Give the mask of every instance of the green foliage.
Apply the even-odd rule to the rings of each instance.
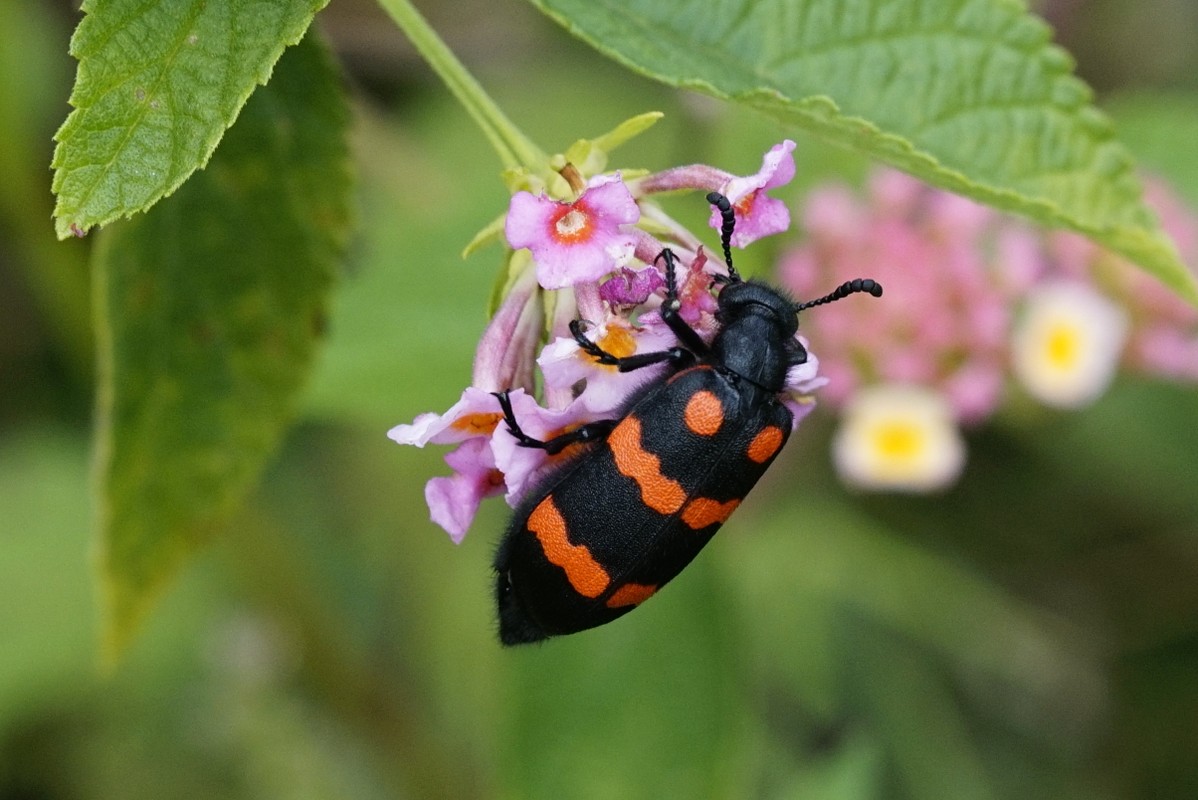
[[[329,0],[276,0],[266,3],[249,0],[176,0],[166,3],[145,3],[138,0],[91,0],[82,4],[86,15],[71,40],[71,52],[80,62],[70,102],[74,109],[56,136],[59,144],[54,157],[57,233],[60,239],[144,210],[177,189],[195,170],[203,167],[257,85],[265,83],[284,48],[300,39],[316,13]]]
[[[84,243],[55,244],[43,224],[49,213],[33,108],[67,94],[54,80],[41,4],[0,3],[0,130],[4,131],[0,302],[22,291],[5,269],[22,258],[41,298],[67,297],[73,257],[95,244],[103,382],[97,470],[108,644],[120,646],[157,592],[218,528],[237,530],[187,574],[109,680],[96,680],[92,658],[94,599],[86,586],[88,505],[81,423],[0,428],[0,794],[57,797],[506,797],[1035,798],[1194,797],[1198,787],[1198,620],[1194,398],[1191,388],[1124,382],[1084,414],[1031,413],[970,433],[971,465],[960,485],[934,498],[861,496],[840,489],[828,471],[826,430],[814,416],[745,508],[684,576],[627,621],[516,653],[496,647],[487,567],[506,509],[488,502],[471,537],[456,549],[426,519],[422,482],[444,469],[441,449],[394,448],[383,428],[453,401],[467,376],[497,255],[485,249],[463,263],[456,254],[507,200],[479,134],[446,98],[412,93],[392,118],[364,111],[354,134],[370,165],[365,200],[372,217],[345,291],[327,292],[345,244],[347,186],[341,89],[313,41],[286,51],[267,86],[242,103],[322,3],[284,0],[150,3],[92,0],[76,41],[82,104],[63,129],[57,180],[61,203],[77,203],[84,178],[91,199],[59,220],[59,235],[156,206]],[[983,200],[1119,240],[1160,255],[1122,153],[1038,25],[1012,1],[646,3],[634,18],[623,4],[537,0],[575,25],[619,60],[668,83],[701,88],[773,114],[699,119],[677,95],[581,50],[552,49],[486,81],[539,140],[559,146],[648,107],[668,112],[652,134],[630,142],[618,166],[659,166],[688,159],[745,168],[786,130],[806,129],[858,152],[803,142],[797,182],[861,177],[866,153]],[[1193,97],[1127,98],[1112,107],[1124,143],[1193,200],[1198,198]],[[208,64],[227,78],[213,104],[191,108],[196,96],[184,29],[139,27],[191,14],[197,24],[239,13],[280,14],[275,28],[245,17]],[[75,300],[1,317],[22,347],[60,334]],[[847,14],[861,8],[958,15],[926,36],[852,37],[854,24],[916,25],[920,20]],[[142,118],[116,107],[122,92],[155,76],[179,112],[168,138],[147,98]],[[329,305],[331,340],[281,460],[256,480],[289,422]],[[70,390],[5,372],[12,395],[38,399]],[[110,157],[101,110],[132,122],[124,149]],[[750,270],[779,245],[765,241],[744,256]],[[99,209],[119,184],[126,207]],[[4,338],[0,368],[18,363]],[[117,70],[122,51],[142,66]]]
[[[271,84],[256,93],[206,170],[150,213],[104,232],[94,265],[100,348],[98,467],[103,582],[108,603],[110,643],[121,644],[155,592],[193,550],[218,530],[251,486],[291,418],[296,395],[311,365],[315,346],[324,329],[328,295],[347,233],[349,178],[344,135],[348,117],[337,76],[321,46],[311,37],[283,55]]]
[[[839,0],[564,0],[529,0],[577,36],[627,66],[657,80],[732,100],[894,165],[930,183],[1055,226],[1068,226],[1133,259],[1196,304],[1198,286],[1143,204],[1128,152],[1116,141],[1108,120],[1090,104],[1090,91],[1071,74],[1071,58],[1049,42],[1050,29],[1013,0],[947,0],[930,3],[889,0],[847,4]]]

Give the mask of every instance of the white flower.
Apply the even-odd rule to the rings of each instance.
[[[1014,373],[1030,394],[1047,405],[1062,408],[1078,408],[1090,403],[1100,396],[1111,383],[1127,334],[1127,317],[1121,308],[1085,284],[1060,282],[1044,285],[1030,294],[1013,336],[1012,353]]]
[[[833,441],[833,458],[843,480],[861,488],[924,492],[940,489],[955,481],[965,462],[965,446],[948,403],[940,394],[924,387],[892,384],[869,387],[858,392],[844,410],[841,425]]]

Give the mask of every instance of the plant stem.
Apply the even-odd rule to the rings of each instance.
[[[408,0],[379,0],[379,4],[405,33],[421,55],[442,79],[482,130],[506,168],[524,167],[535,170],[543,168],[548,157],[511,122],[440,38],[424,18]]]

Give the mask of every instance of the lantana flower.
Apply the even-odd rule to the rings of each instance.
[[[491,440],[491,446],[497,466],[502,473],[506,489],[505,499],[509,505],[514,507],[546,470],[573,456],[577,450],[578,445],[551,456],[539,449],[522,447],[505,426],[499,426]],[[510,395],[513,410],[525,434],[544,441],[569,432],[610,412],[610,408],[596,409],[591,407],[587,391],[562,409],[546,409],[539,405],[533,396],[520,392],[515,392]]]
[[[611,410],[617,408],[628,395],[642,384],[660,375],[665,365],[621,373],[615,366],[600,364],[594,357],[582,350],[573,337],[561,337],[547,345],[538,360],[547,387],[558,388],[569,387],[586,380],[586,395],[595,410]],[[663,324],[659,330],[635,326],[622,318],[613,316],[608,322],[586,331],[587,338],[612,355],[619,357],[668,349],[676,344],[676,340]]]
[[[669,216],[651,199],[656,192],[686,188],[740,192],[742,203],[736,214],[748,235],[741,243],[785,228],[789,216],[780,215],[764,192],[789,180],[794,174],[793,142],[784,142],[766,154],[761,173],[742,179],[714,167],[692,164],[627,184],[619,172],[594,175],[584,182],[575,166],[561,173],[578,194],[575,199],[557,199],[521,190],[514,193],[503,229],[510,248],[507,280],[495,314],[478,345],[472,383],[445,414],[421,414],[411,423],[393,427],[388,436],[402,445],[457,444],[445,458],[452,474],[431,479],[424,491],[432,519],[460,543],[485,496],[501,495],[514,507],[545,474],[580,448],[577,444],[551,456],[543,449],[524,447],[508,430],[496,392],[505,392],[524,434],[545,442],[595,420],[616,417],[641,385],[669,369],[665,364],[622,373],[579,344],[569,327],[574,319],[581,334],[604,351],[617,357],[666,350],[679,344],[659,313],[666,286],[660,254],[668,246],[676,255],[678,314],[707,342],[718,331],[714,277],[728,273],[724,264],[708,255],[699,238]],[[816,356],[788,373],[785,400],[799,422],[814,405],[811,393],[822,384]],[[529,181],[525,185],[561,185],[562,181]],[[540,385],[540,400],[532,393]]]
[[[763,237],[783,232],[790,227],[790,213],[784,202],[768,195],[767,191],[788,184],[795,175],[794,151],[796,142],[788,139],[772,147],[764,156],[760,170],[755,174],[741,177],[704,165],[693,165],[675,168],[651,175],[637,182],[637,188],[644,192],[670,191],[680,189],[697,189],[705,191],[719,191],[727,197],[732,204],[737,225],[730,242],[734,247],[742,248]],[[722,227],[722,215],[713,209],[709,222],[710,226],[717,231]]]
[[[890,441],[893,456],[908,439],[898,436],[868,439],[864,422],[883,418],[880,397],[902,404],[914,393],[925,393],[925,425],[967,427],[981,424],[1000,407],[1012,382],[1021,383],[1029,395],[1050,406],[1076,409],[1096,400],[1109,386],[1118,368],[1185,380],[1198,380],[1198,311],[1150,275],[1081,236],[1068,232],[1045,232],[1028,223],[930,187],[894,170],[879,170],[860,194],[843,185],[824,186],[809,194],[802,217],[808,240],[783,258],[782,281],[800,296],[867,270],[886,285],[888,303],[846,308],[806,320],[803,329],[821,341],[822,373],[830,382],[820,397],[845,415],[835,448],[835,460],[845,480],[859,486],[911,490],[939,487],[939,479],[897,481],[881,479],[883,441]],[[1198,265],[1198,218],[1159,180],[1148,179],[1145,198],[1189,265]],[[936,397],[942,409],[931,415],[931,397]],[[947,441],[962,441],[942,430],[936,435]],[[888,391],[896,385],[905,386],[906,396]],[[956,472],[943,465],[940,480]]]
[[[1043,238],[1040,256],[1041,268],[1047,280],[1077,281],[1093,287],[1122,308],[1127,317],[1127,339],[1121,366],[1132,371],[1180,381],[1198,381],[1198,310],[1162,284],[1157,278],[1074,233],[1055,232]],[[1157,214],[1163,229],[1177,246],[1181,259],[1193,270],[1198,269],[1198,214],[1161,180],[1150,176],[1145,182],[1145,202]]]
[[[467,440],[445,456],[445,462],[454,470],[450,476],[431,478],[425,486],[425,499],[430,511],[430,519],[444,529],[455,543],[460,543],[465,536],[483,499],[502,493],[505,483],[505,475],[496,468],[494,456],[487,438],[477,437]]]
[[[956,480],[965,462],[965,446],[951,408],[941,394],[925,387],[896,384],[878,384],[858,392],[844,409],[833,443],[834,462],[841,477],[849,484],[863,488],[916,492],[926,492],[944,488]]]
[[[720,189],[731,202],[736,215],[736,228],[731,239],[732,246],[742,248],[761,238],[788,230],[790,223],[789,210],[784,202],[766,195],[766,191],[789,183],[795,175],[795,165],[793,155],[795,143],[789,139],[771,148],[764,156],[761,169],[754,175],[729,179]],[[722,223],[721,215],[713,209],[709,222],[712,228],[719,230]]]
[[[801,297],[868,271],[887,288],[887,303],[859,305],[804,321],[805,333],[819,339],[828,386],[822,396],[836,407],[848,403],[858,391],[876,382],[925,386],[943,394],[959,424],[975,424],[990,416],[1002,400],[1005,367],[1013,305],[1022,288],[1012,284],[999,263],[1008,222],[995,211],[954,195],[934,190],[902,173],[889,170],[874,174],[862,199],[842,184],[818,188],[808,196],[803,216],[808,241],[784,255],[780,269],[782,282]]]
[[[1087,285],[1074,282],[1057,282],[1036,287],[1024,305],[1022,318],[1015,331],[1012,346],[1012,366],[1015,374],[1028,392],[1045,404],[1062,408],[1079,408],[1096,400],[1109,386],[1121,357],[1127,326],[1127,314],[1112,302]]]
[[[505,236],[514,249],[527,248],[532,252],[538,281],[544,289],[562,289],[580,282],[596,281],[631,259],[636,237],[621,228],[639,221],[640,212],[635,200],[618,174],[597,176],[591,180],[583,194],[572,202],[556,201],[544,195],[535,196],[528,192],[517,192],[512,198],[505,225]]]

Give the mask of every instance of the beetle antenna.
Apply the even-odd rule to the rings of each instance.
[[[731,203],[725,195],[713,191],[706,195],[706,200],[718,209],[722,217],[721,236],[721,244],[728,271],[728,275],[726,279],[717,276],[717,281],[725,283],[739,283],[741,279],[734,266],[731,251],[731,237],[735,228],[735,214]]]
[[[883,286],[872,279],[862,279],[858,278],[851,281],[846,281],[829,294],[817,299],[797,304],[793,307],[796,313],[812,307],[838,300],[855,293],[864,292],[876,297],[883,296]]]

